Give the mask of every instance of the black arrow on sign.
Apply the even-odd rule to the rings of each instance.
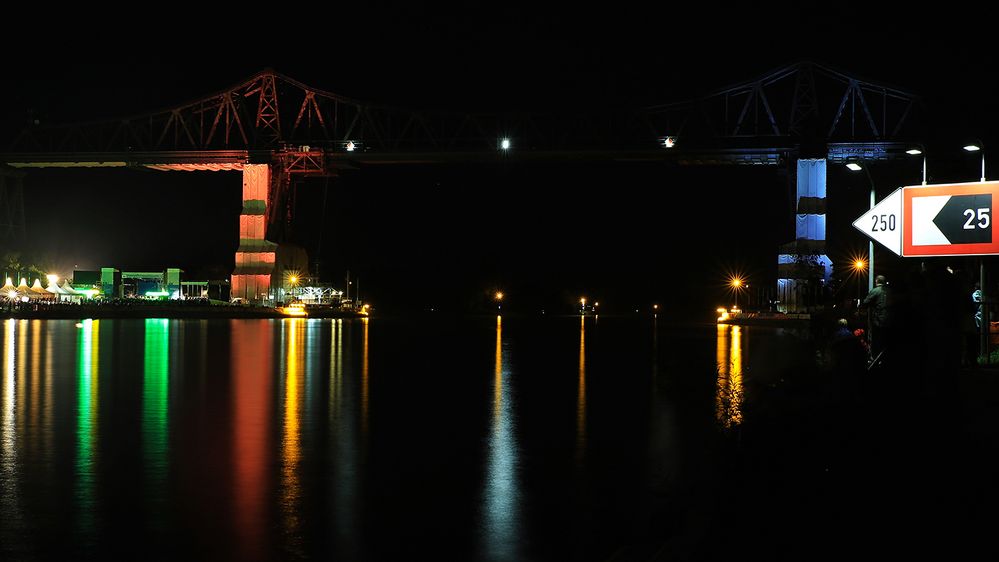
[[[977,194],[975,195],[956,195],[951,197],[934,218],[933,222],[946,238],[953,244],[992,243],[992,194]]]

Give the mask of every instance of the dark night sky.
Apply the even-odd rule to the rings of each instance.
[[[506,11],[429,16],[414,8],[369,14],[310,17],[307,12],[276,25],[279,31],[253,30],[242,24],[184,21],[169,32],[131,25],[120,28],[37,23],[37,41],[61,54],[2,39],[7,56],[0,122],[5,139],[31,116],[49,123],[110,118],[178,104],[227,87],[268,66],[314,86],[356,98],[415,108],[499,111],[638,106],[681,99],[744,80],[797,59],[816,59],[862,77],[919,93],[928,105],[931,181],[975,180],[975,166],[953,148],[967,135],[992,143],[996,78],[985,24],[967,23],[967,14],[936,15],[919,23],[920,14],[804,14],[772,8],[767,16],[686,11],[571,14]],[[323,276],[340,279],[345,268],[360,274],[371,300],[396,305],[468,307],[493,287],[501,287],[521,302],[557,308],[585,291],[621,310],[656,300],[692,310],[712,307],[722,299],[719,283],[727,270],[740,270],[768,284],[774,275],[775,247],[792,236],[783,180],[772,170],[663,168],[658,166],[577,164],[397,168],[350,173],[332,183],[325,223],[321,223],[322,181],[305,183],[300,192],[299,227],[311,254],[323,225]],[[137,172],[46,171],[30,174],[27,207],[30,249],[62,269],[113,264],[125,268],[160,268],[175,264],[204,275],[231,267],[239,202],[238,175]],[[865,182],[838,170],[830,170],[830,255],[835,259],[867,246],[849,225],[867,203]],[[918,181],[918,166],[873,167],[881,196],[903,183]]]

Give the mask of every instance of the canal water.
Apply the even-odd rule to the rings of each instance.
[[[443,560],[607,560],[704,540],[718,515],[727,451],[752,405],[754,385],[763,388],[799,367],[802,345],[795,336],[764,328],[665,325],[649,317],[424,318],[240,320],[5,320],[0,326],[0,559],[119,557],[130,559],[400,559],[404,554]]]

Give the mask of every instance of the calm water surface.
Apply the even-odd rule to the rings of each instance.
[[[741,424],[747,399],[743,377],[774,378],[787,366],[775,360],[794,340],[771,331],[733,327],[665,327],[648,318],[427,318],[421,319],[325,320],[5,320],[0,327],[0,559],[94,557],[236,559],[302,558],[391,559],[410,552],[440,559],[522,560],[610,559],[636,541],[692,534],[690,519],[726,487],[718,481],[717,443]]]

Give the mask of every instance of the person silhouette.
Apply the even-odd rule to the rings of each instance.
[[[872,349],[872,355],[875,359],[885,348],[889,327],[889,312],[888,308],[889,294],[885,275],[877,275],[875,279],[875,287],[870,291],[861,304],[861,309],[867,309],[869,313],[869,330],[867,337]]]

